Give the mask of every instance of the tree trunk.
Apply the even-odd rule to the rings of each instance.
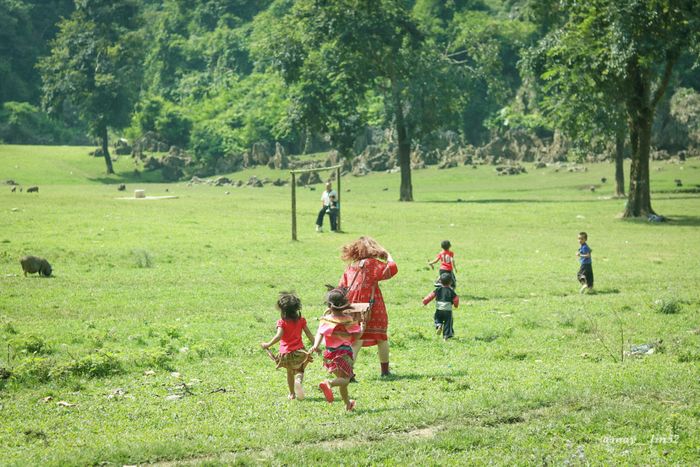
[[[667,50],[666,61],[663,74],[656,90],[652,94],[651,85],[652,80],[650,69],[639,63],[638,56],[631,59],[627,65],[628,82],[630,93],[626,103],[630,126],[630,139],[632,146],[632,164],[630,170],[630,186],[627,205],[624,212],[623,217],[640,217],[655,213],[651,206],[649,166],[652,126],[656,107],[669,84],[673,68],[678,56],[678,49]]]
[[[398,156],[401,175],[400,196],[400,201],[413,201],[411,174],[410,147],[410,140],[405,121],[400,93],[397,82],[393,79],[391,83],[395,121],[398,143]]]
[[[114,172],[110,154],[109,155],[108,142],[108,133],[106,124],[101,124],[99,130],[99,136],[101,140],[102,150],[106,165],[107,174],[114,174]]]
[[[651,204],[649,178],[649,159],[651,139],[651,129],[653,118],[653,108],[651,104],[651,79],[649,71],[642,68],[634,58],[628,64],[628,77],[629,94],[626,105],[630,129],[630,139],[632,150],[632,158],[630,170],[630,182],[628,198],[623,217],[645,217],[650,214],[654,214]]]
[[[615,192],[617,197],[625,197],[624,180],[624,158],[625,132],[624,128],[622,127],[618,129],[616,136],[616,143],[615,166],[615,184],[616,182]]]

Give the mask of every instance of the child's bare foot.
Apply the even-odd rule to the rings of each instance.
[[[352,411],[355,409],[356,401],[354,400],[350,400],[348,404],[346,406],[346,411]]]
[[[288,399],[290,400],[294,400],[296,398],[294,393],[290,393],[289,395],[288,393]]]
[[[332,390],[330,384],[328,380],[325,380],[319,384],[319,389],[323,392],[326,399],[329,403],[333,402],[334,398]]]

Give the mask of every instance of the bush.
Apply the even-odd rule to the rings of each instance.
[[[31,335],[26,337],[18,337],[11,340],[9,343],[16,353],[43,354],[51,353],[51,349],[45,341],[40,337]]]
[[[655,311],[664,314],[675,314],[680,312],[681,306],[680,302],[678,300],[671,298],[662,298],[664,299],[659,299],[654,302],[654,307]]]
[[[33,356],[22,361],[14,368],[12,375],[12,379],[17,381],[26,382],[46,382],[50,379],[53,368],[53,363],[46,358]]]
[[[97,352],[72,361],[59,367],[52,375],[61,376],[67,376],[71,375],[82,376],[86,376],[92,378],[104,377],[116,374],[122,372],[122,365],[118,358],[114,355],[107,352],[99,351]]]
[[[90,140],[79,130],[71,129],[61,122],[53,119],[36,107],[26,102],[5,102],[0,109],[0,141],[11,144],[89,144]]]
[[[148,251],[140,249],[136,249],[131,251],[135,261],[135,265],[139,268],[152,268],[154,265],[154,261],[152,255]]]

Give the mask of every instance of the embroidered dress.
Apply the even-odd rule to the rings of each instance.
[[[350,378],[354,375],[353,367],[354,361],[352,348],[351,346],[360,331],[360,325],[349,316],[344,316],[340,317],[331,315],[325,315],[320,319],[319,332],[323,335],[326,348],[323,355],[324,361],[324,366],[330,374],[340,370]]]
[[[370,318],[365,327],[365,331],[360,338],[363,340],[363,347],[376,345],[380,341],[387,341],[388,317],[386,309],[378,282],[389,279],[398,273],[398,268],[394,261],[385,263],[374,258],[369,258],[356,263],[349,264],[340,280],[339,287],[348,287],[352,284],[351,288],[348,292],[348,298],[352,303],[369,302],[374,292]]]

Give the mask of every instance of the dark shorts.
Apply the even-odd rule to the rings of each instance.
[[[582,264],[577,274],[577,278],[582,285],[586,285],[587,287],[592,288],[593,287],[594,279],[592,268],[592,264]]]

